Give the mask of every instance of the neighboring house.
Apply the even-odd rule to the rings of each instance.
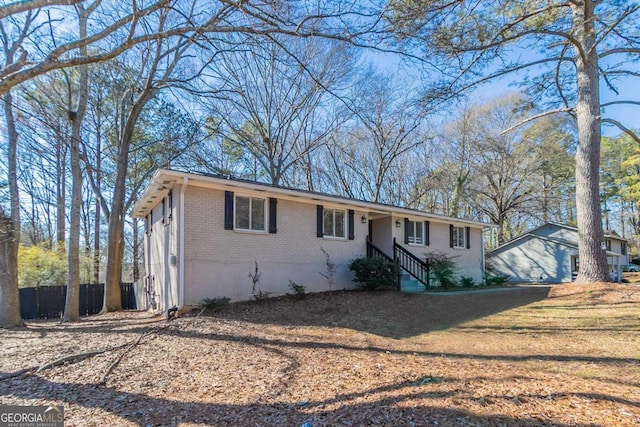
[[[248,300],[258,291],[279,295],[289,292],[290,281],[305,286],[307,293],[330,290],[328,275],[332,278],[331,290],[355,287],[348,266],[354,258],[367,255],[398,257],[413,274],[414,284],[420,277],[419,267],[429,252],[439,251],[453,256],[458,267],[458,274],[473,278],[477,283],[483,279],[484,258],[482,232],[486,224],[403,208],[223,177],[159,169],[134,207],[132,216],[146,219],[145,248],[145,278],[151,307],[164,313],[168,308],[195,305],[204,298],[228,297],[234,300]],[[255,275],[256,262],[258,267],[259,280],[254,290],[251,275]],[[329,273],[328,264],[334,265],[333,273]]]
[[[510,281],[517,282],[557,283],[574,281],[579,269],[578,246],[578,232],[577,228],[555,223],[546,223],[512,240],[505,243],[487,254],[487,261],[493,269],[493,273],[499,273],[508,276]],[[622,267],[628,265],[627,241],[616,233],[606,231],[603,244],[606,251],[609,268],[612,279],[620,281]]]

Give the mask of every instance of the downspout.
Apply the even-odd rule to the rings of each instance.
[[[184,215],[185,197],[186,189],[188,185],[188,178],[183,176],[183,181],[180,193],[178,236],[179,240],[178,271],[178,285],[179,289],[178,308],[181,309],[184,305],[184,278],[185,274],[184,245],[184,234],[185,228],[184,223],[185,213]]]
[[[485,241],[484,234],[484,229],[482,229],[481,232],[481,266],[482,272],[481,270],[483,281],[484,279],[486,283],[486,269],[485,252],[485,248],[484,239]]]
[[[155,302],[156,289],[155,291],[155,284],[152,280],[152,273],[151,250],[151,240],[150,235],[148,231],[150,226],[151,226],[148,215],[145,219],[146,224],[145,231],[145,236],[144,236],[146,245],[145,258],[146,285],[145,289],[146,301],[146,308],[147,310],[151,308],[154,310],[158,307]]]
[[[163,249],[164,253],[163,257],[164,275],[163,285],[164,291],[164,305],[163,309],[166,314],[170,308],[169,298],[170,288],[170,276],[171,272],[170,265],[169,236],[170,238],[169,228],[161,224],[161,229],[163,233]],[[164,200],[160,202],[164,204]]]

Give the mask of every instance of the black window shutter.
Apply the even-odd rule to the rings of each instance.
[[[404,243],[407,244],[409,243],[409,220],[410,219],[406,218],[404,220]]]
[[[273,234],[277,233],[277,199],[275,198],[269,198],[269,233]]]
[[[230,191],[225,191],[225,197],[224,220],[224,230],[233,230],[234,226],[233,220],[234,214],[234,193]]]
[[[454,246],[454,227],[451,223],[449,227],[450,233],[450,247],[453,248]]]
[[[354,210],[348,210],[348,239],[350,240],[354,240],[355,236],[354,217]]]
[[[317,205],[317,237],[322,238],[323,236],[323,206],[321,205]]]
[[[166,198],[162,200],[161,204],[160,202],[161,215],[160,213],[161,219],[161,223],[164,224],[165,222],[165,210]]]
[[[471,248],[470,241],[470,227],[466,227],[466,248],[469,249]]]
[[[425,221],[424,223],[425,231],[424,233],[425,237],[425,245],[430,245],[430,221]]]

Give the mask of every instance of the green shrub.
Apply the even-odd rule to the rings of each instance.
[[[475,283],[473,278],[469,277],[462,276],[460,279],[460,286],[465,287],[473,287]]]
[[[456,285],[455,277],[456,265],[453,257],[438,251],[427,254],[429,263],[429,269],[433,278],[437,284],[443,288],[449,288]]]
[[[226,305],[230,302],[230,298],[226,297],[216,297],[214,298],[205,298],[201,300],[199,304],[203,308],[210,310],[214,310]]]
[[[398,266],[394,263],[382,258],[364,257],[354,259],[350,264],[349,269],[355,273],[355,281],[361,289],[372,290],[382,286],[396,286],[398,277]]]
[[[507,275],[499,274],[495,275],[491,274],[486,276],[485,280],[485,284],[488,286],[500,286],[505,285],[509,282],[509,278]]]
[[[289,280],[289,288],[290,288],[292,292],[293,293],[288,295],[293,295],[303,299],[306,293],[306,288],[304,285],[300,285],[291,280]]]

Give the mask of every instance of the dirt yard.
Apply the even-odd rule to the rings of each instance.
[[[392,291],[371,293],[351,292],[311,295],[302,300],[286,299],[229,305],[219,311],[168,322],[136,311],[94,317],[69,325],[40,321],[12,330],[0,330],[0,404],[63,404],[67,426],[572,426],[631,426],[640,424],[640,287],[636,285],[600,285],[582,287],[576,285],[524,288],[477,293],[425,295],[405,295]],[[64,356],[119,346],[94,356],[8,378],[20,370],[37,367]]]

